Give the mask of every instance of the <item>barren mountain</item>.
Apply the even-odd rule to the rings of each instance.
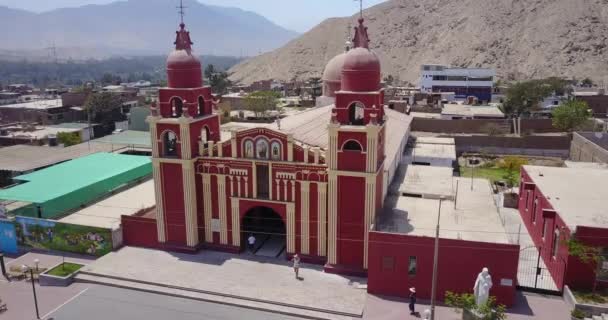
[[[560,76],[582,78],[587,77],[608,82],[608,0],[390,0],[366,10],[364,14],[371,39],[371,45],[381,58],[384,75],[392,75],[413,83],[418,79],[421,64],[444,64],[466,67],[495,67],[501,79],[516,79]],[[350,28],[355,27],[357,16],[352,17],[328,19],[313,29],[279,49],[250,59],[232,68],[232,79],[245,83],[272,78],[284,80],[320,77],[327,61],[342,51]]]
[[[64,59],[96,58],[114,55],[145,55],[166,54],[171,48],[179,22],[179,17],[175,5],[180,2],[165,0],[124,0],[102,5],[90,5],[74,8],[63,8],[41,13],[12,9],[0,6],[0,47],[8,55],[21,56],[26,54],[36,57],[40,51],[50,54],[47,47],[56,46],[58,57]],[[297,33],[285,29],[255,13],[235,8],[205,5],[193,0],[185,0],[184,5],[188,7],[186,11],[185,22],[191,33],[197,54],[225,55],[240,56],[276,49],[297,36]]]

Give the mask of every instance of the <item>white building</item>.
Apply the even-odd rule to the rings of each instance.
[[[495,70],[486,68],[459,68],[440,65],[422,65],[421,70],[420,85],[422,93],[441,92],[454,92],[457,98],[466,98],[469,96],[475,96],[481,101],[491,102],[494,82],[494,78],[496,74]]]

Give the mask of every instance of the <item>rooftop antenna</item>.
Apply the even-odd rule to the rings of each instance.
[[[181,20],[181,24],[185,23],[184,22],[185,9],[188,8],[183,5],[183,0],[180,0],[180,4],[177,8],[179,9],[178,13],[180,14]]]

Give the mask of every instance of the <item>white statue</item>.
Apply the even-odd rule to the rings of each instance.
[[[475,300],[477,305],[480,306],[484,304],[488,301],[489,297],[489,292],[493,285],[491,277],[488,268],[483,268],[482,272],[478,274],[475,284],[474,289]]]

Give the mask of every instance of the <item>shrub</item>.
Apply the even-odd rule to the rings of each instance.
[[[445,298],[445,304],[458,310],[465,310],[475,312],[481,316],[481,320],[506,320],[506,308],[503,304],[498,304],[495,297],[490,297],[486,303],[480,306],[476,306],[474,294],[464,293],[460,294],[446,291]]]

